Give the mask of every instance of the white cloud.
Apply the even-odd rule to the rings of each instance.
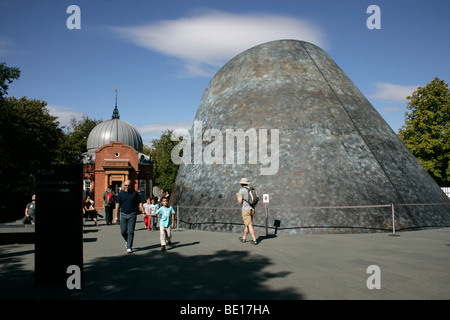
[[[112,27],[111,29],[125,39],[143,47],[180,59],[185,63],[185,75],[192,76],[211,76],[214,72],[211,67],[220,67],[229,60],[241,52],[254,46],[265,42],[282,39],[295,39],[307,41],[324,47],[324,36],[320,29],[308,22],[283,16],[264,14],[244,14],[240,15],[214,11],[209,11],[200,15],[181,18],[174,20],[163,20],[145,25],[125,27]]]
[[[388,83],[375,83],[376,88],[377,88],[375,93],[369,95],[367,96],[371,98],[385,100],[393,102],[406,102],[406,97],[411,95],[416,89],[417,91],[418,86],[407,86],[399,85]]]
[[[75,117],[76,120],[81,120],[83,115],[83,113],[76,111],[73,110],[69,107],[60,106],[54,105],[47,105],[47,109],[48,109],[50,114],[58,118],[57,121],[59,121],[60,125],[60,127],[64,127],[63,126],[67,127],[71,124],[70,123],[71,118]]]

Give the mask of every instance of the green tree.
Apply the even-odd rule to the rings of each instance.
[[[35,191],[35,174],[37,167],[44,165],[51,164],[54,160],[61,142],[64,138],[64,134],[55,117],[50,115],[45,102],[35,99],[7,97],[7,90],[12,81],[20,77],[21,71],[17,68],[8,67],[5,63],[0,63],[0,185],[4,201],[0,201],[0,221],[23,218],[25,204],[30,201],[32,195]]]
[[[171,138],[173,131],[167,130],[162,133],[160,139],[153,139],[151,148],[145,148],[144,151],[152,157],[153,167],[154,180],[157,185],[162,189],[167,190],[171,192],[174,186],[175,181],[179,165],[172,162],[171,158],[171,154],[172,150],[180,141],[172,141]]]
[[[419,87],[411,96],[406,97],[409,100],[407,108],[411,111],[405,113],[405,123],[399,131],[399,136],[412,153],[419,161],[440,186],[450,186],[450,92],[448,84],[436,77],[424,87]]]
[[[10,83],[14,80],[18,79],[20,76],[21,71],[17,68],[12,67],[8,67],[7,68],[6,63],[2,62],[1,64],[0,62],[0,104],[7,94],[8,87]]]
[[[81,120],[77,121],[75,117],[71,118],[69,126],[60,145],[55,162],[55,163],[60,164],[72,164],[77,163],[78,157],[81,154],[87,151],[87,140],[90,133],[94,127],[98,124],[102,122],[102,120],[90,119],[87,115],[83,115]]]
[[[50,115],[45,102],[24,97],[17,99],[9,96],[1,101],[0,110],[1,117],[0,124],[1,131],[0,138],[0,187],[4,193],[4,199],[8,199],[0,203],[0,219],[14,219],[22,217],[24,205],[29,201],[35,189],[35,172],[39,166],[51,164],[55,158],[58,149],[64,135],[55,117]]]

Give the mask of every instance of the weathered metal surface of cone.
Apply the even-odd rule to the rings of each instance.
[[[369,102],[326,52],[313,44],[294,40],[280,40],[259,45],[240,54],[228,62],[211,80],[202,97],[191,133],[190,156],[180,166],[170,204],[179,206],[181,226],[203,229],[239,232],[243,230],[241,213],[236,198],[241,177],[246,177],[257,190],[259,195],[270,194],[269,227],[273,226],[274,220],[280,220],[280,232],[363,232],[392,229],[392,212],[390,207],[360,208],[316,208],[335,206],[363,206],[399,204],[449,203],[446,196]],[[450,206],[395,206],[397,230],[422,227],[450,226]],[[230,144],[235,142],[228,138],[227,132],[237,132],[241,129],[249,135],[256,134],[257,140],[247,138],[245,146],[245,163],[239,162],[237,153],[242,152],[242,148],[236,147],[232,162],[230,156]],[[256,209],[254,225],[265,226],[265,207],[261,200]],[[256,142],[258,151],[256,156],[249,151]],[[259,234],[265,229],[256,229]]]

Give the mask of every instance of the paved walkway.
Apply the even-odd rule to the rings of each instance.
[[[141,217],[136,224],[135,253],[127,254],[117,225],[107,226],[102,219],[99,227],[95,227],[91,221],[84,228],[84,277],[81,290],[69,290],[65,287],[51,286],[35,286],[34,281],[34,244],[9,244],[0,246],[0,299],[168,299],[195,300],[199,299],[244,300],[355,299],[450,299],[450,228],[403,232],[397,238],[385,233],[364,234],[314,235],[279,235],[264,239],[256,246],[238,241],[239,234],[190,230],[173,231],[174,246],[165,252],[160,252],[159,233],[146,231]],[[379,266],[381,289],[368,289],[366,282],[373,273],[367,273],[367,268],[372,265]],[[54,253],[58,259],[58,248]]]

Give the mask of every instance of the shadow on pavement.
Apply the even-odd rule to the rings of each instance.
[[[9,252],[11,247],[0,248],[0,284],[2,288],[0,299],[79,299],[96,300],[109,299],[170,300],[234,300],[249,299],[256,300],[303,299],[295,288],[285,288],[276,290],[264,284],[267,280],[286,277],[291,272],[268,272],[263,270],[272,263],[270,259],[244,251],[220,250],[212,254],[185,256],[177,252],[177,248],[196,245],[201,242],[176,243],[164,253],[157,244],[139,248],[132,254],[123,254],[115,256],[97,258],[84,264],[83,280],[81,290],[70,290],[64,285],[51,285],[35,286],[34,281],[34,271],[29,265],[24,269],[23,260],[34,258],[34,250],[30,250],[33,246],[14,248],[14,252]]]
[[[286,277],[290,272],[271,273],[264,271],[265,267],[271,264],[270,259],[260,256],[251,255],[247,252],[241,251],[220,250],[212,254],[189,256],[184,256],[176,252],[176,248],[195,245],[200,242],[180,244],[175,243],[174,247],[164,252],[159,251],[159,245],[137,248],[140,254],[132,254],[98,259],[85,266],[85,281],[84,285],[90,298],[97,299],[179,299],[184,300],[207,299],[299,299],[303,298],[292,288],[283,288],[283,290],[273,290],[264,285],[268,279]],[[144,254],[139,251],[152,250]]]

